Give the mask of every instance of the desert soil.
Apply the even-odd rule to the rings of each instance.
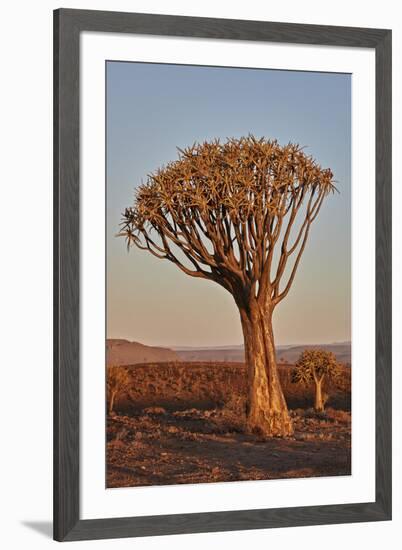
[[[351,475],[351,417],[349,412],[329,408],[324,414],[318,415],[310,409],[291,410],[295,428],[294,438],[261,440],[258,436],[244,433],[243,416],[226,408],[170,410],[155,406],[135,413],[125,414],[115,414],[107,418],[107,487],[119,487],[271,479],[303,477]]]

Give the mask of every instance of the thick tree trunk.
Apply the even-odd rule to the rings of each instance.
[[[249,431],[271,437],[285,437],[293,434],[293,427],[281,386],[277,367],[272,326],[272,311],[268,308],[261,309],[255,302],[249,308],[240,310],[244,338],[246,359],[248,370],[247,424]]]
[[[315,404],[314,408],[316,412],[322,412],[324,411],[324,407],[322,395],[322,378],[321,380],[317,379],[316,381],[315,379],[315,390],[316,388],[315,395]]]

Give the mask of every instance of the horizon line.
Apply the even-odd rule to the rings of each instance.
[[[121,340],[126,341],[132,343],[137,343],[144,346],[171,349],[173,350],[188,349],[200,350],[205,349],[228,349],[236,347],[244,347],[244,343],[237,344],[219,345],[174,345],[152,344],[148,344],[141,342],[137,340],[129,340],[128,338],[120,337],[106,337],[106,341],[111,340]],[[339,341],[306,343],[284,343],[276,344],[275,347],[292,347],[309,346],[332,345],[353,344],[351,340],[343,340]]]

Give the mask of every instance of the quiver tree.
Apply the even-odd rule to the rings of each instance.
[[[108,366],[106,374],[107,398],[108,415],[112,414],[114,410],[115,400],[117,396],[127,391],[130,383],[130,376],[126,368],[119,366]]]
[[[134,245],[161,259],[167,259],[189,276],[210,280],[222,286],[232,295],[239,310],[243,332],[248,373],[247,421],[249,429],[270,436],[290,436],[293,430],[277,372],[272,320],[275,307],[288,295],[307,241],[311,225],[318,214],[325,197],[334,189],[331,170],[322,168],[297,145],[290,143],[283,147],[275,140],[256,139],[252,135],[222,143],[218,140],[197,144],[179,151],[179,159],[149,175],[147,182],[137,188],[133,206],[125,210],[120,234],[126,237],[128,246]]]
[[[322,389],[324,380],[330,378],[335,379],[339,378],[341,371],[335,355],[331,352],[320,349],[307,349],[302,352],[296,364],[292,374],[292,378],[293,382],[309,385],[314,381],[315,393],[315,397],[314,408],[316,412],[324,412],[324,405]]]

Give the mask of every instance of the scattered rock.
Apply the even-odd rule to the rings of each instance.
[[[162,415],[166,414],[166,410],[162,407],[154,406],[156,407],[148,407],[143,410],[144,413],[154,415]]]

